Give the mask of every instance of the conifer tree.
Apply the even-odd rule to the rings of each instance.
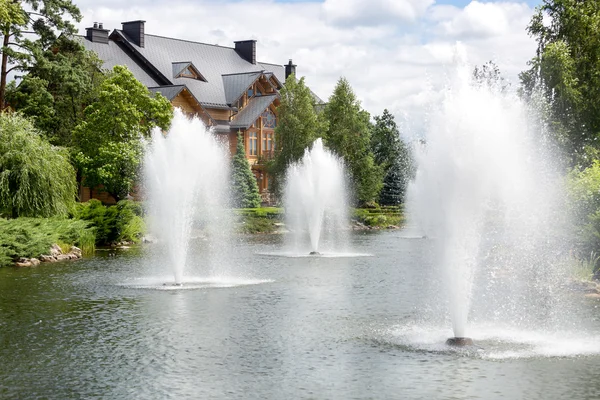
[[[246,158],[242,134],[238,131],[236,152],[232,158],[231,173],[231,183],[232,205],[236,208],[255,208],[260,207],[261,201],[257,182],[252,172],[249,164]]]

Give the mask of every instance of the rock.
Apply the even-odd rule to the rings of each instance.
[[[31,267],[32,265],[31,261],[29,259],[25,259],[21,258],[20,261],[19,261],[14,264],[18,267]]]
[[[71,257],[67,254],[60,254],[56,256],[56,260],[59,261],[69,260],[70,258]]]
[[[55,257],[59,255],[63,254],[62,249],[57,244],[53,244],[50,249],[50,255],[55,256]]]
[[[586,298],[599,299],[600,299],[600,293],[586,293],[585,296]]]
[[[78,257],[76,258],[81,258],[82,256],[82,250],[79,248],[75,246],[72,246],[69,253],[74,254]]]
[[[40,260],[37,258],[31,258],[30,261],[32,265],[32,266],[36,266],[40,265]]]
[[[43,262],[55,262],[57,261],[56,257],[49,255],[41,255],[40,257],[40,261]]]

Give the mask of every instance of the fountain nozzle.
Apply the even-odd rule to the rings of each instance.
[[[446,341],[446,345],[457,347],[471,346],[475,344],[474,343],[472,339],[467,337],[451,337],[453,338],[448,338]]]
[[[322,254],[317,251],[311,251],[309,254],[309,255],[314,256],[319,256]]]

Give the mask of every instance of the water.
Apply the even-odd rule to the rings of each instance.
[[[469,321],[471,317],[506,325],[530,326],[531,313],[547,313],[544,323],[558,329],[565,328],[565,321],[555,317],[566,309],[563,302],[557,302],[553,290],[567,278],[563,260],[567,254],[568,244],[563,238],[568,236],[561,228],[561,205],[560,180],[540,130],[533,125],[526,106],[514,95],[499,92],[498,88],[474,85],[472,81],[472,67],[461,60],[460,53],[455,74],[441,104],[431,115],[424,146],[417,151],[418,172],[409,190],[409,221],[420,229],[420,235],[437,239],[434,251],[436,262],[446,280],[447,303],[454,336],[458,337],[475,336],[475,331],[469,333]],[[474,285],[477,274],[485,276],[480,285]]]
[[[290,166],[286,174],[286,183],[284,199],[287,226],[292,233],[291,240],[292,254],[301,254],[331,252],[337,253],[347,250],[348,207],[343,163],[339,158],[324,148],[321,137],[313,143],[312,148],[306,149],[303,158],[297,163]]]
[[[360,253],[373,253],[373,257],[351,258],[274,258],[256,254],[280,249],[286,239],[280,235],[256,235],[236,239],[230,251],[233,264],[241,264],[258,283],[182,290],[141,289],[123,284],[140,276],[146,269],[147,252],[155,251],[155,245],[85,260],[26,269],[2,268],[0,276],[0,399],[67,399],[90,398],[147,399],[424,399],[504,399],[600,399],[600,383],[596,378],[600,366],[599,301],[568,290],[563,296],[572,297],[574,317],[584,322],[570,335],[555,335],[540,324],[535,329],[501,328],[496,324],[471,323],[470,331],[477,339],[478,348],[467,351],[445,347],[443,342],[452,332],[449,324],[427,317],[439,311],[446,296],[443,290],[445,278],[439,273],[432,251],[436,246],[435,239],[402,239],[406,232],[384,231],[376,233],[355,233],[350,236],[350,246]],[[190,259],[201,259],[207,249],[201,237],[190,241]],[[541,309],[532,319],[541,322],[545,318]],[[484,280],[476,276],[476,288]]]
[[[227,148],[218,142],[215,137],[198,118],[189,119],[181,110],[175,109],[171,128],[165,136],[158,128],[153,133],[151,142],[146,153],[144,165],[145,193],[150,210],[148,219],[152,234],[163,247],[161,251],[153,255],[154,274],[158,273],[162,277],[156,282],[152,278],[141,285],[169,283],[181,284],[185,281],[192,282],[191,273],[201,273],[207,276],[222,273],[224,262],[225,247],[229,242],[231,224],[227,211],[229,200],[227,186],[223,183],[229,181],[229,156]],[[189,242],[192,236],[201,236],[209,242],[207,247],[211,250],[205,255],[202,263],[188,259]],[[164,271],[171,271],[173,278],[163,278]]]

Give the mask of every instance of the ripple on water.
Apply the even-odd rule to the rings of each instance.
[[[600,337],[584,332],[567,331],[557,332],[526,330],[516,328],[485,325],[471,326],[469,336],[473,338],[476,346],[468,347],[453,347],[445,344],[446,339],[452,335],[449,329],[436,326],[409,324],[399,325],[377,332],[374,341],[379,344],[395,346],[405,351],[414,352],[440,353],[457,354],[491,360],[588,356],[600,354]]]
[[[144,278],[134,279],[118,284],[120,286],[136,289],[159,290],[188,290],[218,288],[227,288],[271,283],[275,280],[267,279],[253,279],[234,277],[186,277],[181,284],[175,284],[172,277],[148,277]]]

